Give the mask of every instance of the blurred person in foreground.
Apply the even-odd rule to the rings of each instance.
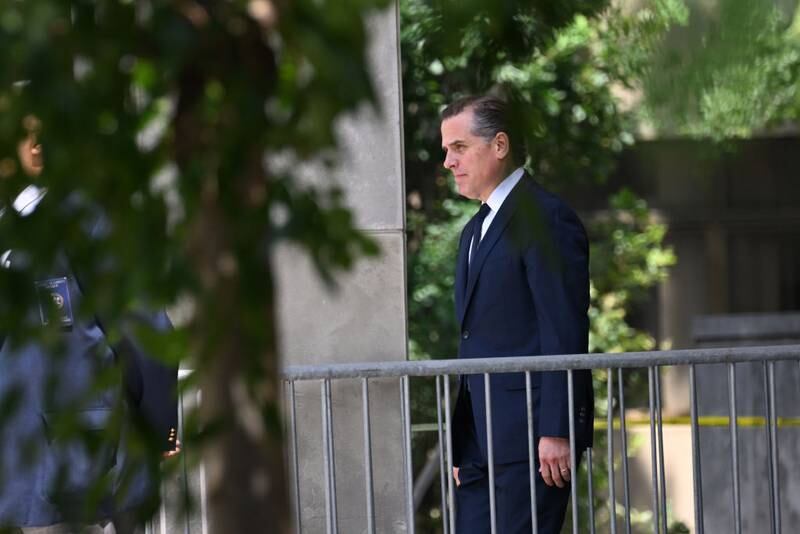
[[[16,339],[15,332],[0,332],[0,400],[17,399],[5,405],[0,442],[0,531],[28,534],[69,534],[78,532],[127,534],[142,533],[140,510],[153,508],[158,501],[158,466],[161,456],[177,455],[177,369],[149,359],[131,333],[134,328],[168,329],[171,325],[165,313],[139,313],[122,325],[121,341],[111,347],[101,317],[80,317],[81,301],[89,291],[68,259],[68,251],[59,251],[53,265],[46,268],[31,265],[26,251],[6,250],[0,257],[0,267],[9,271],[33,269],[35,284],[27,289],[32,306],[25,325],[43,333],[30,339]],[[37,142],[34,126],[18,149],[19,162],[32,182],[19,193],[12,205],[4,208],[0,216],[29,217],[48,200],[46,190],[35,183],[43,168],[42,148]],[[132,453],[125,436],[132,434],[134,425],[140,435],[155,442],[154,451]],[[100,212],[86,232],[86,240],[94,239],[107,230]],[[63,431],[65,423],[79,429],[72,433]],[[123,423],[114,422],[114,414],[124,413]],[[121,368],[122,379],[108,379]]]
[[[526,157],[522,135],[516,130],[514,112],[504,100],[493,96],[475,96],[458,99],[443,110],[441,128],[444,167],[452,172],[459,194],[480,201],[480,209],[465,227],[460,237],[455,283],[455,308],[460,331],[459,358],[553,355],[587,352],[589,291],[588,240],[579,218],[562,200],[539,186],[523,168]],[[495,480],[497,531],[505,534],[530,533],[532,525],[529,467],[535,474],[538,533],[557,534],[561,530],[570,494],[571,462],[567,371],[531,372],[533,406],[534,466],[529,465],[525,374],[519,373],[491,374],[492,439]],[[461,534],[490,533],[490,508],[486,406],[483,374],[461,376],[453,428],[457,531]],[[592,441],[593,393],[590,371],[574,371],[574,402],[576,458]]]

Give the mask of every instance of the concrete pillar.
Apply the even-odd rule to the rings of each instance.
[[[380,258],[360,261],[352,272],[336,278],[336,289],[324,286],[305,252],[288,247],[279,250],[275,261],[282,354],[286,365],[402,360],[407,357],[406,280],[402,108],[397,5],[369,17],[371,40],[369,59],[381,108],[379,114],[366,107],[336,125],[345,154],[340,168],[332,173],[319,168],[308,170],[308,180],[316,184],[329,184],[333,179],[343,190],[359,227],[377,241],[382,251]],[[403,502],[405,494],[399,385],[396,380],[370,381],[376,532],[391,533],[407,531]],[[339,532],[356,533],[367,531],[361,387],[360,381],[342,381],[333,383],[333,423]],[[297,383],[297,401],[300,477],[301,533],[325,532],[325,481],[322,454],[322,431],[319,382]]]

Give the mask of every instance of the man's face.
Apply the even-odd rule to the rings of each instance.
[[[38,144],[35,135],[31,134],[18,144],[18,154],[23,171],[29,176],[33,177],[38,176],[41,172],[43,167],[42,162],[41,145]]]
[[[485,202],[493,190],[505,176],[505,162],[508,151],[502,142],[507,138],[501,133],[490,141],[472,134],[473,111],[469,108],[459,114],[444,120],[441,125],[442,147],[445,153],[444,166],[453,173],[456,185],[460,194],[471,199],[478,199]]]
[[[40,129],[41,125],[39,119],[32,115],[28,115],[23,121],[23,125],[29,134],[24,139],[18,143],[18,154],[23,171],[30,177],[34,177],[39,175],[43,168],[42,148],[37,139],[37,133]]]

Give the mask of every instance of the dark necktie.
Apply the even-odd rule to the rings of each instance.
[[[471,246],[471,250],[469,258],[470,263],[475,258],[481,239],[482,229],[483,223],[485,219],[491,211],[491,208],[486,203],[482,203],[479,210],[474,218],[472,243]]]

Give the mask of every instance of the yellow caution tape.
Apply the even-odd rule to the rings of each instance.
[[[702,427],[729,427],[730,418],[726,416],[700,416],[697,424]],[[765,427],[767,422],[765,417],[757,416],[738,416],[737,421],[737,427]],[[662,417],[662,426],[686,426],[691,425],[691,418],[687,416],[673,416],[671,417]],[[776,422],[777,428],[785,428],[800,427],[800,417],[777,417]],[[626,427],[650,426],[650,419],[646,417],[630,416],[625,419]],[[412,424],[412,432],[433,432],[438,431],[438,425],[434,423]],[[594,420],[594,430],[607,430],[607,420],[598,418]],[[613,428],[618,431],[621,427],[619,418],[613,418]]]
[[[730,418],[726,416],[702,416],[698,418],[698,425],[702,427],[729,427],[730,423]],[[768,423],[765,417],[759,416],[737,416],[736,421],[738,427],[764,427]],[[691,425],[691,418],[688,416],[675,416],[671,417],[662,417],[662,422],[664,426],[680,425]],[[776,420],[777,427],[781,428],[792,427],[800,427],[800,418],[796,417],[778,417]],[[647,417],[626,417],[625,422],[626,426],[650,426],[650,419]],[[603,430],[607,429],[607,420],[603,419],[595,419],[594,424],[594,430]],[[613,429],[620,429],[620,422],[619,418],[614,418],[613,423]]]

